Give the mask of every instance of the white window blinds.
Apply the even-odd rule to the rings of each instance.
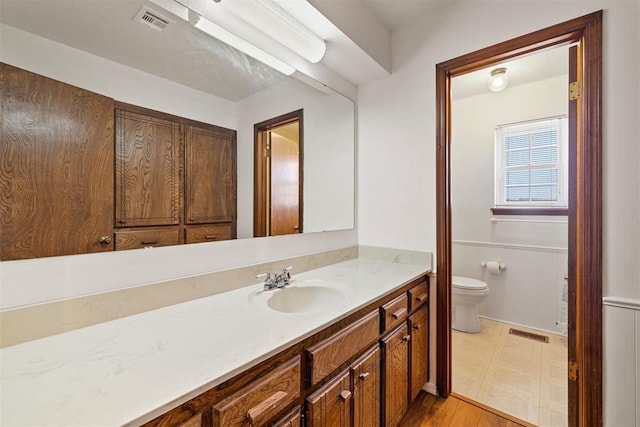
[[[495,169],[496,195],[495,206],[530,206],[539,207],[543,206],[558,207],[567,205],[566,198],[567,189],[566,118],[560,117],[496,127],[495,133],[495,150],[496,156]]]

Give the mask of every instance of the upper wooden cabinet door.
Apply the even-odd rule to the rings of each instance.
[[[116,114],[116,140],[115,144],[116,168],[116,227],[123,227],[179,224],[180,200],[179,185],[180,145],[180,124],[174,121],[117,109]]]
[[[0,259],[7,260],[97,252],[113,250],[113,99],[4,64],[0,63]]]
[[[185,224],[195,224],[225,222],[233,222],[236,218],[236,140],[234,131],[213,126],[201,127],[186,125],[185,194]]]

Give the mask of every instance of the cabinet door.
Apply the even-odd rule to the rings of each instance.
[[[384,358],[383,365],[383,415],[385,427],[395,427],[407,412],[408,402],[409,342],[411,338],[408,332],[408,328],[406,323],[401,326],[382,339]]]
[[[300,427],[301,423],[301,410],[300,406],[297,406],[289,413],[283,417],[279,420],[273,423],[271,427]]]
[[[207,128],[188,125],[186,129],[185,186],[185,224],[197,224],[223,222],[233,222],[236,218],[236,154],[235,131],[214,127]]]
[[[354,427],[376,427],[380,425],[380,347],[376,345],[376,347],[361,357],[351,365],[351,371],[353,386],[353,397]]]
[[[424,384],[427,382],[428,368],[428,312],[426,304],[409,318],[409,325],[411,334],[410,349],[410,353],[411,367],[410,374],[411,400],[414,400]]]
[[[167,225],[179,225],[179,173],[180,125],[176,122],[118,109],[116,115],[116,227]]]
[[[0,238],[0,260],[11,260],[107,251],[113,250],[113,116],[114,100],[109,98],[11,66],[0,63]]]
[[[307,427],[346,427],[350,426],[351,420],[351,406],[352,394],[350,390],[350,378],[349,371],[345,370],[334,379],[307,398],[307,406],[308,410]]]

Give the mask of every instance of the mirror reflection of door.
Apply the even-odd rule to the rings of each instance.
[[[254,233],[256,237],[302,233],[302,176],[303,118],[302,109],[254,125],[255,145],[255,172]]]

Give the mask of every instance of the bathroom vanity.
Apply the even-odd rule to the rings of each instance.
[[[4,397],[0,424],[63,425],[158,425],[162,426],[305,425],[396,425],[428,378],[428,266],[396,263],[364,258],[358,258],[294,275],[289,287],[265,292],[259,283],[204,298],[1,349],[3,369],[0,379]],[[302,304],[296,293],[304,296],[315,295],[319,304]]]

